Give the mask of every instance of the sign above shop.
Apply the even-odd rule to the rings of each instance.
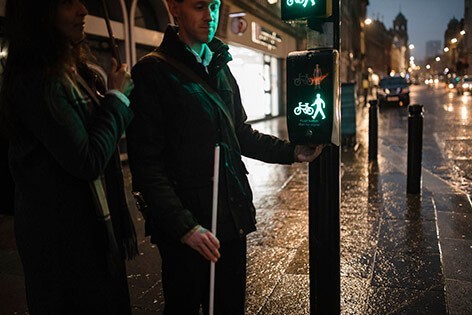
[[[252,22],[252,41],[257,44],[267,47],[268,51],[277,49],[277,43],[281,43],[282,42],[282,38],[276,32],[272,31],[269,30],[261,26],[257,23],[256,22]]]
[[[237,16],[235,17],[231,17],[231,30],[233,33],[241,36],[242,35],[246,32],[248,24],[245,18],[241,16]]]

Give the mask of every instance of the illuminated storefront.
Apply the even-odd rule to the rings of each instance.
[[[284,86],[285,75],[284,62],[289,52],[296,50],[296,39],[253,15],[230,3],[223,12],[228,12],[227,28],[219,33],[229,45],[233,60],[229,66],[240,87],[243,104],[250,121],[274,117],[284,114],[285,101]],[[220,19],[220,23],[225,22]]]
[[[280,60],[272,56],[264,54],[258,51],[241,46],[230,45],[230,51],[233,57],[233,61],[229,63],[230,68],[238,83],[240,88],[242,101],[247,113],[249,120],[256,120],[265,118],[269,116],[278,116],[280,111],[281,102],[280,97],[281,97],[279,85],[280,83],[279,79],[281,75],[280,66]]]

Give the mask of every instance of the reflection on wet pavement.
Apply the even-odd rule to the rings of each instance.
[[[342,169],[340,218],[341,226],[341,314],[375,315],[382,314],[446,314],[446,303],[450,314],[472,314],[472,272],[469,266],[472,259],[472,209],[470,197],[451,189],[429,189],[424,185],[420,196],[407,195],[403,156],[406,150],[405,131],[406,121],[405,110],[382,112],[380,118],[390,116],[381,123],[378,163],[367,162],[367,124],[365,119],[358,121],[357,148],[343,148],[341,155]],[[273,165],[245,158],[257,210],[257,231],[248,236],[247,315],[268,315],[273,314],[296,315],[309,314],[308,213],[307,164]],[[144,224],[141,214],[137,212],[130,194],[130,170],[125,166],[124,171],[129,203],[139,236],[140,258],[127,263],[129,284],[134,315],[163,314],[163,298],[160,271],[161,263],[158,251],[144,236]],[[0,311],[3,302],[18,301],[17,311],[26,310],[19,260],[14,245],[5,238],[0,238],[0,283],[7,284],[11,292],[20,292],[24,296],[0,293]],[[439,105],[440,110],[454,118],[455,123],[447,128],[454,136],[445,138],[443,152],[456,157],[471,157],[471,142],[468,137],[463,122],[470,124],[470,101],[466,111],[459,108],[465,105],[449,100],[445,109]],[[467,169],[461,166],[462,159],[453,160],[455,168],[442,161],[435,139],[425,139],[423,164],[435,175],[467,187],[471,184],[460,181]],[[281,118],[253,124],[259,131],[287,138],[285,120]],[[12,222],[0,221],[0,236],[11,235]],[[437,123],[431,125],[436,133],[444,133]],[[440,242],[438,247],[438,229]]]
[[[361,144],[356,152],[349,147],[342,151],[341,242],[341,300],[342,314],[445,314],[444,278],[442,273],[432,197],[432,193],[424,189],[421,196],[406,196],[405,177],[390,161],[380,157],[378,163],[367,163],[366,137],[360,135],[359,140]],[[279,173],[275,176],[251,171],[260,166],[258,162],[247,160],[251,183],[253,183],[257,211],[258,231],[249,236],[248,275],[248,314],[309,314],[308,251],[308,241],[307,168],[302,166],[277,166]],[[264,165],[268,170],[275,167]],[[298,290],[305,290],[302,295]]]

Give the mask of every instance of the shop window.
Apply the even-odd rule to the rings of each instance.
[[[164,32],[168,24],[170,23],[166,8],[162,0],[138,0],[136,9],[135,18],[135,26],[160,32]]]
[[[230,52],[233,57],[233,61],[228,64],[239,85],[241,94],[241,98],[249,120],[252,121],[280,115],[279,114],[280,98],[279,91],[280,93],[279,85],[282,81],[280,77],[279,66],[280,61],[276,58],[253,49],[244,47],[231,45]]]
[[[110,19],[114,21],[123,22],[123,13],[120,1],[112,0],[105,0],[107,5]],[[100,17],[104,17],[103,9],[101,0],[85,0],[84,3],[90,15]]]

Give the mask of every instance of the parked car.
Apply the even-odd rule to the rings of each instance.
[[[456,86],[457,93],[460,95],[464,94],[464,92],[472,92],[472,76],[464,76],[459,82]]]
[[[383,104],[394,103],[398,104],[400,106],[405,106],[409,105],[410,101],[409,89],[409,85],[406,79],[399,76],[393,77],[385,77],[380,80],[378,94],[379,105],[382,106]]]

